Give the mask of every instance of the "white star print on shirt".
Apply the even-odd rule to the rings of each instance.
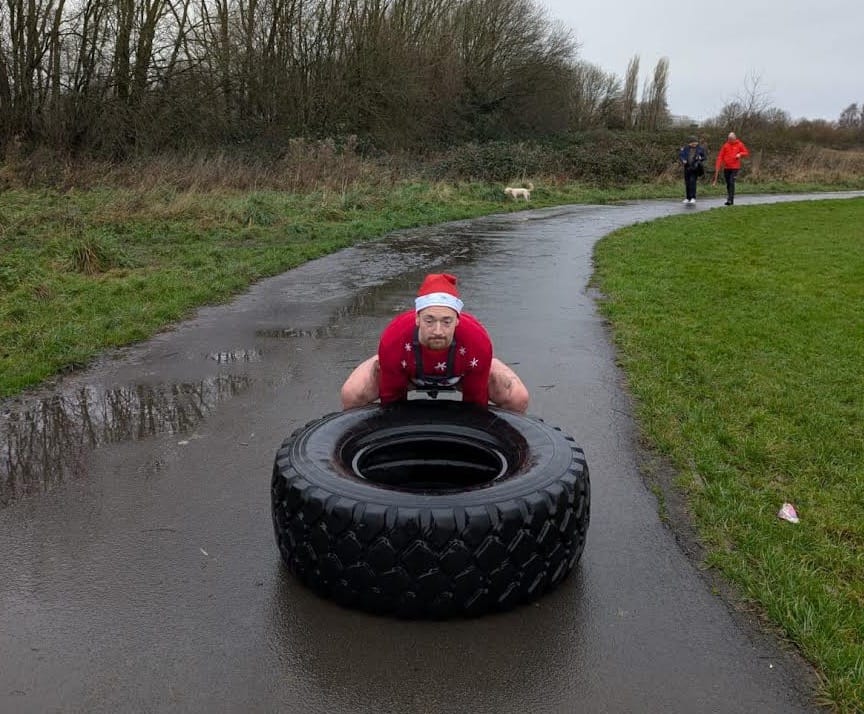
[[[446,367],[447,366],[445,362],[440,362],[436,364],[435,369],[439,371],[445,371]]]
[[[406,369],[407,367],[407,361],[403,359],[401,362],[401,365],[403,369]]]
[[[409,352],[412,350],[412,346],[411,343],[407,343],[407,341],[404,345],[404,349]]]
[[[467,349],[463,346],[459,348],[459,353],[464,356],[467,352]]]
[[[473,358],[469,363],[471,367],[475,367],[479,364],[479,360],[477,358]]]

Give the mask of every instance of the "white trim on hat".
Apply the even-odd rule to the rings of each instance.
[[[436,292],[418,296],[415,300],[415,306],[416,312],[431,306],[442,306],[451,308],[460,314],[464,305],[463,301],[454,295],[444,292]]]

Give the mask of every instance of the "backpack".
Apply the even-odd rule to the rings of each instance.
[[[687,168],[695,172],[697,176],[704,176],[704,168],[702,158],[698,153],[699,146],[696,147],[688,147],[688,151],[686,163]]]

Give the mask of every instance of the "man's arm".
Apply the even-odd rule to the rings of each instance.
[[[725,145],[718,151],[715,162],[715,166],[714,175],[712,181],[712,185],[716,185],[720,169],[723,164],[723,161]]]
[[[724,144],[718,152],[715,161],[715,176],[724,165],[726,148],[727,145]]]
[[[478,404],[483,406],[487,406],[489,401],[489,378],[491,366],[491,356],[489,356],[486,369],[474,369],[467,373],[462,380],[462,389],[463,401]]]
[[[408,382],[406,374],[401,364],[403,357],[401,340],[391,332],[385,330],[379,343],[378,356],[379,370],[379,392],[381,404],[390,403],[407,399],[408,387]]]
[[[493,351],[492,343],[484,327],[476,320],[471,321],[463,320],[463,324],[465,328],[464,345],[467,349],[466,362],[461,382],[463,401],[487,406],[489,399],[489,380]]]

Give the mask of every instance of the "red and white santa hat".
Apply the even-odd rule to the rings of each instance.
[[[459,292],[456,286],[457,277],[446,274],[430,274],[426,276],[418,290],[415,306],[417,313],[425,308],[433,306],[441,306],[448,307],[460,314],[463,308],[463,302],[459,297]]]

